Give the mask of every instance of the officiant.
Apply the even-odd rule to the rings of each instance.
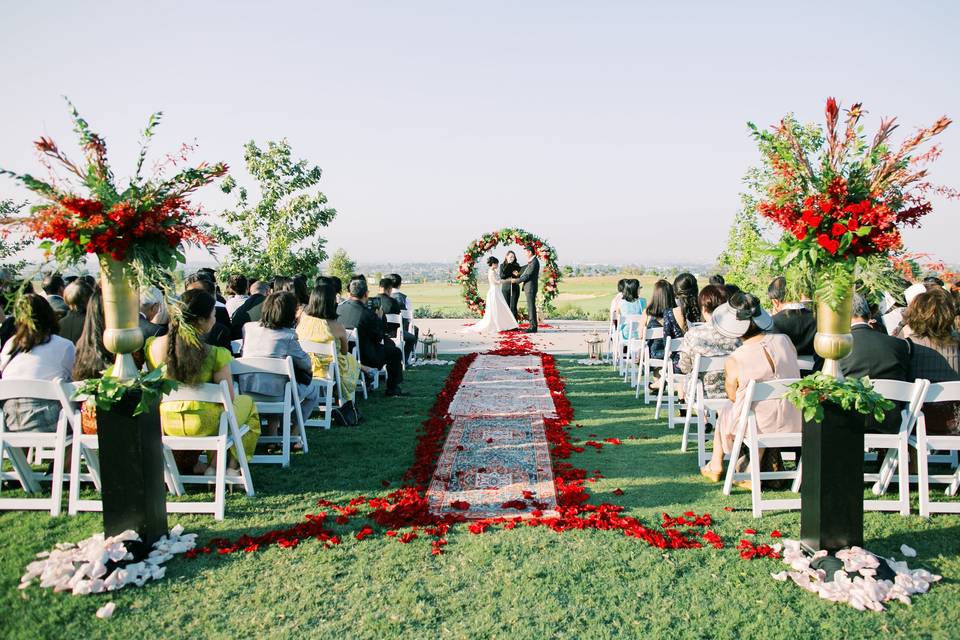
[[[524,268],[518,263],[516,254],[512,251],[508,251],[500,265],[499,274],[500,279],[505,282],[500,286],[503,295],[509,306],[514,318],[519,319],[518,310],[518,304],[521,288],[520,283],[508,283],[507,280],[518,278]]]

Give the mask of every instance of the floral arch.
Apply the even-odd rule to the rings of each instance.
[[[481,236],[468,245],[459,264],[456,280],[461,286],[462,295],[469,310],[480,315],[485,311],[485,301],[478,293],[476,274],[476,263],[484,254],[497,246],[515,244],[527,248],[531,248],[541,262],[540,285],[540,308],[548,313],[554,310],[552,302],[558,294],[558,284],[561,278],[560,270],[556,260],[556,250],[542,239],[522,229],[514,228],[505,228]]]

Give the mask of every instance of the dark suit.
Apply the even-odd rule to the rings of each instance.
[[[232,353],[231,336],[231,328],[218,322],[216,322],[209,332],[201,337],[203,342],[209,345],[223,347]]]
[[[216,322],[223,325],[230,328],[232,323],[230,315],[225,306],[218,304],[215,307],[215,318]]]
[[[874,330],[865,324],[853,325],[851,331],[854,343],[851,353],[840,361],[840,368],[845,377],[858,377],[868,376],[872,379],[887,379],[905,381],[910,381],[910,349],[906,341]],[[900,407],[888,412],[883,422],[879,425],[871,416],[865,419],[865,429],[870,432],[896,432],[900,425]]]
[[[501,286],[501,290],[504,297],[510,308],[514,318],[518,318],[518,305],[521,287],[519,283],[513,284],[504,282]],[[500,279],[504,280],[518,278],[524,269],[516,262],[511,263],[503,262],[500,266],[499,275]]]
[[[145,339],[152,337],[158,337],[166,334],[168,330],[168,327],[148,321],[144,315],[140,313],[139,318],[139,327],[141,330]]]
[[[260,318],[260,312],[265,296],[261,294],[253,294],[248,297],[235,311],[230,321],[231,333],[231,338],[235,340],[243,338],[243,325],[252,321],[258,321]]]
[[[419,337],[419,328],[414,326],[412,332],[410,329],[410,320],[404,317],[402,322],[405,347],[405,353],[409,359],[416,351],[416,347]],[[408,303],[406,295],[399,291],[395,291],[390,295],[399,303],[401,310],[408,310]]]
[[[58,334],[76,344],[81,334],[85,320],[85,312],[78,311],[70,309],[67,313],[59,322],[60,330]]]
[[[536,298],[538,291],[538,283],[540,268],[540,263],[535,255],[531,260],[523,269],[519,277],[525,295],[530,325],[529,332],[536,332],[538,327],[538,322],[536,304]]]
[[[811,310],[805,308],[801,309],[785,309],[772,316],[776,331],[787,336],[796,348],[798,356],[813,356],[815,364],[815,370],[819,371],[822,367],[823,361],[821,357],[816,354],[814,347],[814,338],[817,331],[816,318]]]
[[[365,366],[378,369],[386,365],[388,376],[388,391],[396,389],[403,379],[402,356],[400,349],[384,334],[385,322],[362,303],[354,299],[347,299],[338,305],[338,320],[346,329],[356,329],[359,343],[360,361]]]

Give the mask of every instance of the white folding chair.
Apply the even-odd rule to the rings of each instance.
[[[705,431],[708,418],[716,425],[719,412],[723,407],[730,402],[727,398],[706,398],[702,378],[705,374],[723,371],[728,356],[705,357],[700,354],[695,354],[692,367],[687,382],[687,408],[684,418],[684,430],[681,445],[681,451],[686,452],[691,439],[690,426],[693,415],[696,414],[696,432],[692,438],[697,444],[698,467],[702,467],[707,463],[706,448],[706,436]]]
[[[797,360],[800,371],[812,371],[815,366],[815,361],[813,357],[807,356],[798,356]]]
[[[176,390],[165,396],[162,401],[195,401],[219,404],[223,407],[217,436],[174,436],[166,435],[162,437],[166,472],[172,481],[173,491],[178,496],[186,495],[184,484],[214,485],[214,501],[167,501],[167,513],[212,513],[217,521],[224,519],[226,484],[244,486],[247,496],[255,496],[252,479],[242,442],[242,436],[250,429],[245,425],[239,425],[234,411],[228,382],[224,380],[217,384],[182,385]],[[180,474],[172,452],[181,450],[215,452],[215,475]],[[238,473],[227,474],[227,456],[231,450],[239,463]]]
[[[677,402],[680,402],[680,408],[685,408],[685,402],[680,401],[678,390],[686,388],[687,376],[674,369],[672,354],[683,351],[685,343],[683,338],[675,339],[668,336],[665,340],[665,348],[664,357],[665,365],[660,388],[657,395],[655,414],[655,420],[659,420],[665,392],[667,399],[668,428],[673,429],[677,421],[675,414]]]
[[[352,353],[361,366],[358,373],[359,379],[359,386],[363,394],[364,400],[368,399],[368,395],[366,379],[364,372],[360,355],[358,335],[357,329],[346,329],[348,343],[351,347]],[[378,383],[378,376],[375,377],[371,386],[375,391]]]
[[[81,482],[92,483],[98,493],[102,491],[100,474],[98,434],[85,434],[82,430],[81,407],[85,398],[78,398],[71,402],[71,409],[68,419],[72,432],[71,466],[69,476],[68,503],[68,514],[72,516],[82,511],[102,511],[102,501],[98,499],[80,499]],[[80,383],[64,383],[68,398],[73,398]],[[168,489],[172,489],[169,473],[165,468],[165,473]],[[84,465],[87,472],[81,471]]]
[[[653,373],[654,368],[663,368],[665,364],[664,358],[653,358],[650,353],[649,344],[650,340],[665,339],[662,326],[661,327],[648,328],[645,332],[641,355],[641,359],[642,365],[637,384],[637,398],[639,398],[641,386],[643,390],[644,403],[648,404],[654,400],[654,396],[650,391],[649,386],[652,381]]]
[[[796,470],[760,472],[760,449],[776,449],[801,447],[802,441],[802,432],[778,433],[761,433],[757,426],[755,410],[759,402],[781,400],[790,385],[796,379],[783,379],[765,382],[750,381],[745,392],[746,396],[743,410],[738,418],[737,430],[722,492],[729,496],[734,481],[749,480],[751,484],[752,512],[755,518],[761,517],[764,510],[785,509],[800,509],[800,498],[762,500],[761,485],[763,480],[789,479],[797,480],[801,472],[799,464]],[[742,445],[746,445],[749,451],[749,466],[747,472],[736,472],[736,464]]]
[[[335,393],[339,395],[340,383],[340,377],[339,362],[337,356],[337,344],[335,340],[328,342],[317,342],[301,340],[300,345],[306,353],[323,357],[328,357],[332,360],[328,366],[326,378],[315,378],[315,383],[319,385],[323,393],[323,400],[317,409],[323,412],[323,417],[319,419],[308,417],[306,421],[306,426],[319,427],[330,430],[332,423],[333,397]],[[341,397],[337,406],[341,405],[347,400]]]
[[[396,324],[398,327],[393,336],[387,335],[386,337],[390,338],[400,350],[402,355],[401,362],[404,370],[406,367],[406,359],[404,335],[402,323],[402,314],[385,314],[384,317],[388,324]]]
[[[22,380],[0,379],[0,406],[9,399],[24,398],[59,402],[61,408],[55,432],[10,431],[6,429],[3,411],[0,409],[0,482],[7,480],[16,480],[27,494],[41,493],[40,482],[51,482],[50,497],[40,498],[0,498],[0,510],[48,510],[53,517],[61,513],[66,448],[71,442],[68,432],[68,416],[70,404],[60,380]],[[39,460],[52,456],[53,466],[52,473],[33,471],[23,450],[32,448],[39,450],[49,449],[52,453],[48,456],[38,456]],[[8,459],[12,467],[11,471],[3,471],[3,459]]]
[[[898,482],[898,500],[864,500],[864,509],[872,511],[897,511],[902,515],[910,515],[909,485],[910,481],[909,466],[907,462],[909,458],[909,440],[921,412],[928,384],[926,380],[918,379],[914,382],[881,379],[872,381],[874,391],[889,400],[906,404],[901,411],[901,423],[897,433],[867,433],[864,437],[864,449],[887,449],[878,474],[865,474],[865,481],[875,480],[872,491],[875,496],[885,495],[891,482]]]
[[[251,462],[255,463],[280,464],[284,467],[289,467],[291,445],[298,443],[306,454],[308,447],[304,420],[301,409],[299,393],[292,358],[288,356],[284,358],[254,357],[239,358],[230,362],[232,377],[244,374],[271,374],[286,377],[283,395],[274,397],[261,396],[252,393],[260,416],[277,415],[281,416],[281,436],[261,436],[258,441],[265,444],[280,444],[282,453],[278,454],[257,454],[252,457]],[[291,432],[291,423],[296,422],[297,435],[293,436]]]
[[[243,341],[244,340],[239,339],[231,341],[231,351],[234,356],[238,356],[242,353]]]
[[[620,325],[616,330],[615,348],[617,353],[616,362],[619,374],[623,376],[626,382],[632,365],[634,350],[636,354],[635,358],[639,358],[642,344],[638,335],[642,318],[642,314],[629,314],[620,317]],[[623,327],[626,327],[627,338],[623,338]]]
[[[960,513],[960,501],[947,502],[931,500],[929,483],[947,484],[944,495],[955,496],[960,486],[960,468],[957,464],[957,453],[960,449],[960,435],[931,435],[927,433],[925,416],[921,412],[916,427],[916,437],[910,440],[917,452],[918,471],[919,512],[922,517],[929,517],[934,513]],[[931,383],[927,388],[924,404],[943,402],[960,402],[960,382]],[[950,472],[945,474],[930,475],[929,463],[935,462],[933,454],[937,452],[950,452],[945,456],[939,456],[937,461],[950,465]]]

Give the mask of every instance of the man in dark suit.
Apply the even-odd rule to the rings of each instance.
[[[813,356],[816,363],[815,369],[819,370],[822,365],[822,360],[815,352],[813,344],[815,335],[817,330],[815,317],[811,309],[807,308],[803,303],[795,302],[789,302],[787,298],[787,280],[782,276],[774,279],[770,284],[767,292],[772,306],[774,326],[777,332],[788,336],[795,347],[799,356]]]
[[[524,249],[527,260],[527,264],[524,268],[517,281],[522,284],[523,291],[525,295],[530,326],[525,333],[536,333],[538,328],[538,322],[536,304],[536,298],[538,290],[538,283],[540,268],[540,264],[531,246]]]
[[[208,333],[201,336],[203,342],[210,345],[223,347],[232,353],[232,336],[230,319],[225,307],[218,304],[215,307],[215,323]],[[198,289],[202,290],[215,298],[216,285],[206,277],[199,276],[188,278],[186,290]]]
[[[258,280],[251,284],[249,288],[249,296],[243,302],[234,312],[231,318],[231,336],[233,340],[242,339],[243,333],[243,325],[249,322],[259,321],[261,314],[262,306],[264,301],[271,291],[268,283],[262,280]]]
[[[59,319],[64,317],[69,310],[68,306],[63,297],[65,286],[65,282],[62,276],[58,273],[53,273],[46,276],[43,280],[41,286],[45,297]]]
[[[157,287],[149,287],[141,290],[139,321],[139,326],[145,339],[164,335],[168,332],[168,327],[164,325],[154,323],[149,319],[155,317],[158,312],[163,301],[163,294]]]
[[[398,316],[405,309],[400,301],[393,296],[393,280],[392,276],[386,276],[380,280],[380,295],[378,296],[380,300],[380,308],[382,309],[384,316],[393,314]],[[388,335],[393,336],[397,336],[397,330],[402,328],[401,334],[404,342],[404,353],[409,356],[415,353],[417,338],[407,330],[409,326],[409,320],[401,318],[401,324],[388,322],[387,327]]]
[[[507,282],[519,278],[524,268],[516,261],[516,256],[514,252],[510,250],[505,256],[500,265],[499,276],[502,282],[501,287],[501,291],[512,312],[514,318],[519,318],[518,306],[520,291],[520,285],[515,282]],[[512,261],[507,261],[512,257]]]
[[[385,325],[382,309],[373,310],[368,306],[369,294],[366,278],[361,274],[351,279],[347,288],[349,297],[338,305],[338,320],[346,329],[356,329],[359,343],[360,359],[363,366],[379,370],[385,365],[388,375],[386,395],[390,397],[409,396],[399,387],[403,380],[402,352],[389,338],[385,337]]]
[[[403,327],[405,344],[406,344],[405,351],[409,361],[416,354],[416,348],[419,338],[419,328],[415,325],[411,328],[411,321],[405,317],[402,323]],[[402,285],[402,279],[400,274],[393,273],[389,275],[392,287],[390,295],[399,302],[402,310],[407,311],[413,311],[412,305],[407,297],[400,289]]]
[[[851,326],[851,332],[853,336],[853,347],[851,353],[840,361],[840,369],[845,377],[858,377],[868,376],[872,379],[910,380],[910,349],[906,341],[875,330],[870,325],[870,305],[862,295],[855,294],[853,304],[853,316]],[[879,432],[888,433],[898,431],[901,420],[899,407],[887,413],[883,422],[878,424],[872,417],[867,417],[865,427],[868,432]]]

